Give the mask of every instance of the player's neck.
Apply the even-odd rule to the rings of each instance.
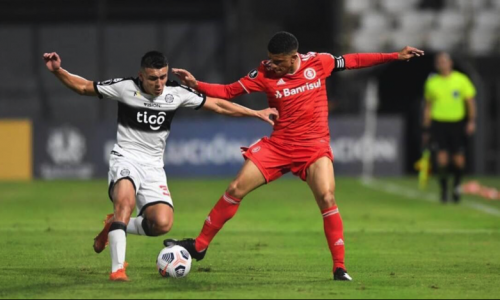
[[[295,74],[300,67],[301,64],[300,55],[295,61],[289,73],[290,74]]]

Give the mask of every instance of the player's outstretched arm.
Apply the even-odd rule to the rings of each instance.
[[[364,53],[348,54],[344,55],[341,59],[336,59],[336,68],[343,69],[358,69],[365,68],[373,66],[398,60],[404,61],[408,61],[413,58],[422,56],[425,54],[424,51],[408,46],[399,52],[389,53]]]
[[[236,117],[253,117],[258,118],[274,126],[274,120],[276,120],[280,117],[278,111],[274,108],[268,108],[263,110],[257,111],[248,108],[232,102],[225,100],[211,97],[207,97],[206,103],[203,107],[208,110],[221,114]]]
[[[203,82],[197,81],[195,77],[188,71],[183,69],[173,68],[172,73],[179,77],[183,85],[193,88],[201,93],[211,97],[219,98],[229,100],[241,95],[246,94],[246,92],[240,83],[238,82],[226,85],[216,84],[211,84]]]
[[[93,82],[79,76],[70,73],[62,68],[61,67],[61,59],[57,53],[54,52],[50,53],[44,53],[43,58],[48,70],[54,74],[62,83],[77,93],[81,95],[90,96],[97,96],[95,91]]]

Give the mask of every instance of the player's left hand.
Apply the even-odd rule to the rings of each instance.
[[[474,134],[476,130],[476,123],[472,121],[470,121],[467,123],[466,132],[468,136],[470,136],[474,135]]]
[[[404,60],[408,61],[413,58],[416,57],[424,56],[425,55],[424,51],[413,47],[408,46],[399,52],[399,60]]]
[[[197,85],[197,81],[195,77],[188,71],[183,69],[173,68],[172,71],[172,73],[179,77],[183,85],[185,85],[194,89],[196,89]]]
[[[277,109],[273,108],[269,108],[259,111],[257,111],[257,117],[266,122],[274,126],[274,121],[279,119],[279,113]]]

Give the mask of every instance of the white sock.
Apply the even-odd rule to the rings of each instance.
[[[142,223],[144,219],[142,216],[140,216],[136,218],[131,218],[129,223],[127,227],[127,233],[137,235],[146,236],[146,234],[142,226]]]
[[[124,230],[119,229],[117,230],[110,231],[108,236],[112,263],[112,273],[124,268],[126,249],[126,234]]]

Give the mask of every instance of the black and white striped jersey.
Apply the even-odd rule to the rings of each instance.
[[[144,164],[164,167],[163,158],[167,139],[170,133],[171,123],[178,108],[185,107],[199,109],[203,106],[206,100],[205,96],[188,87],[181,85],[174,81],[168,81],[161,96],[153,96],[145,93],[142,89],[139,79],[129,78],[124,79],[118,78],[94,83],[95,90],[99,97],[118,101],[118,124],[117,143],[114,148],[115,152]]]

